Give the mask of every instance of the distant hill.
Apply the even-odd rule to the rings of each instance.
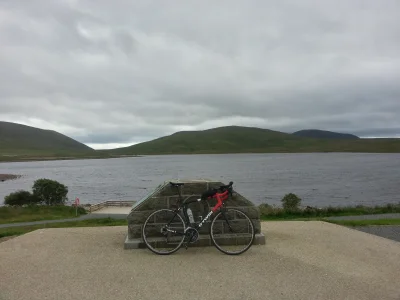
[[[176,133],[150,141],[127,147],[103,151],[115,155],[140,155],[163,154],[190,154],[223,153],[251,153],[312,152],[400,152],[400,139],[337,139],[315,138],[306,137],[265,129],[251,127],[229,126],[200,131],[185,131]]]
[[[293,135],[304,137],[315,138],[320,138],[339,139],[359,139],[359,137],[355,135],[351,134],[334,132],[330,131],[313,129],[309,129],[307,130],[301,130],[293,133]]]
[[[0,121],[0,155],[47,155],[62,154],[85,153],[95,153],[95,150],[71,138],[52,130],[45,130],[15,123]]]
[[[123,154],[141,153],[142,154],[163,154],[186,153],[219,153],[242,152],[252,151],[256,152],[260,151],[266,147],[281,147],[285,142],[300,139],[289,134],[265,129],[234,126],[223,127],[201,131],[184,131],[175,133],[169,136],[162,137],[151,141],[138,144],[128,147],[110,150],[112,153]]]
[[[73,139],[54,131],[41,129],[14,123],[0,121],[0,161],[19,161],[53,159],[99,158],[103,158],[138,155],[177,154],[250,153],[299,153],[322,152],[351,152],[400,153],[400,139],[377,139],[347,138],[326,138],[326,131],[323,138],[305,137],[300,134],[292,134],[260,128],[233,126],[222,127],[199,131],[184,131],[128,147],[106,150],[95,150]]]

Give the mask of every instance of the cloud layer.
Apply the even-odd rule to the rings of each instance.
[[[38,0],[34,1],[0,1],[0,119],[59,131],[97,148],[136,143],[181,130],[195,130],[227,125],[256,126],[290,132],[301,129],[312,128],[343,131],[366,136],[400,136],[400,3],[396,1],[300,1],[113,1]]]

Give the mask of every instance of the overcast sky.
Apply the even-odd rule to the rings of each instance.
[[[1,0],[0,5],[0,120],[57,130],[95,148],[105,148],[137,143],[182,130],[196,130],[228,125],[254,126],[290,132],[308,128],[315,128],[353,133],[366,137],[400,137],[400,1],[354,0],[241,1],[237,0],[217,1],[93,0],[89,1],[63,0]]]

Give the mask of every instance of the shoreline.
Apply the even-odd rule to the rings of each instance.
[[[18,179],[22,177],[22,175],[8,174],[0,174],[0,182],[4,182],[8,180],[14,180]]]
[[[9,156],[4,156],[0,155],[0,163],[34,162],[39,161],[52,161],[75,160],[107,159],[120,158],[134,157],[157,156],[182,156],[205,155],[241,155],[245,154],[250,155],[277,154],[342,154],[386,154],[393,155],[400,154],[400,152],[352,152],[342,151],[322,152],[316,151],[318,152],[239,152],[217,153],[219,152],[211,153],[175,153],[153,154],[127,155],[103,156],[91,156],[79,157],[70,156],[58,157],[36,156],[32,157],[28,156],[15,156],[13,159]]]
[[[5,159],[4,155],[2,158],[0,155],[0,163],[11,163],[26,162],[47,161],[54,161],[75,160],[81,160],[102,159],[122,158],[131,157],[143,157],[140,155],[122,155],[120,156],[108,156],[102,157],[98,156],[78,157],[67,157],[69,156],[61,157],[19,157],[17,156],[13,159]]]

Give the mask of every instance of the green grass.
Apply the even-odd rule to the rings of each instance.
[[[76,216],[76,211],[74,207],[70,206],[38,206],[18,207],[4,206],[0,208],[0,224],[37,221],[62,219],[73,218]],[[82,208],[78,208],[78,216],[86,213],[86,211]]]
[[[375,220],[322,220],[331,223],[337,224],[339,225],[350,226],[354,227],[355,226],[361,226],[380,225],[400,225],[400,219],[379,219]]]
[[[229,126],[200,131],[192,131],[180,132],[150,141],[127,147],[110,150],[99,150],[98,152],[118,154],[136,154],[141,155],[164,154],[195,154],[218,153],[287,153],[330,152],[371,152],[400,153],[400,139],[331,139],[303,137],[282,132],[250,127]]]
[[[274,207],[267,204],[263,204],[259,206],[260,212],[260,218],[263,220],[283,220],[288,219],[292,220],[297,219],[320,219],[325,217],[338,216],[364,215],[373,214],[400,213],[400,203],[396,204],[389,204],[382,206],[366,207],[368,206],[357,206],[335,207],[329,207],[318,209],[308,209],[293,211],[289,211],[279,207]]]
[[[45,130],[20,124],[0,121],[0,154],[5,155],[55,155],[60,154],[64,155],[67,153],[85,153],[96,152],[93,149],[69,137],[55,131],[49,130]]]
[[[16,227],[10,228],[0,228],[0,238],[8,236],[21,235],[38,229],[49,228],[56,228],[79,227],[88,227],[111,226],[123,226],[127,225],[127,220],[123,219],[117,219],[106,218],[102,219],[94,219],[72,222],[63,222],[59,223],[43,224],[31,226]]]

